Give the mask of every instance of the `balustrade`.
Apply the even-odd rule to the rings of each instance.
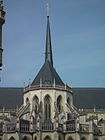
[[[66,85],[65,86],[61,86],[52,84],[48,85],[50,84],[40,84],[42,85],[37,85],[33,86],[29,85],[25,88],[24,87],[24,92],[26,92],[30,90],[36,90],[40,88],[45,89],[47,88],[50,89],[54,88],[60,90],[66,90],[72,93],[71,88]]]
[[[45,122],[41,124],[41,129],[45,131],[50,131],[54,129],[53,124],[54,123],[45,123]]]
[[[66,124],[66,131],[75,132],[76,128],[75,129],[75,124]]]
[[[7,123],[5,126],[6,132],[15,132],[16,130],[16,123]]]
[[[69,120],[71,121],[67,121],[66,124],[66,131],[75,132],[76,131],[75,120]]]
[[[30,129],[29,124],[21,124],[20,127],[20,131],[23,132],[29,132],[29,127]]]

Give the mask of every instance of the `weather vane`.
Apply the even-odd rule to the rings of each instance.
[[[48,17],[49,15],[49,10],[50,12],[49,3],[46,3],[47,15]]]

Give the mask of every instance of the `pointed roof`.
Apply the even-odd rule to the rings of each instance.
[[[32,83],[32,85],[41,85],[39,84],[46,85],[54,85],[52,84],[58,85],[62,85],[60,86],[64,85],[64,84],[59,76],[56,71],[52,66],[50,62],[48,61],[46,61],[42,67],[37,75]]]
[[[49,16],[47,16],[47,25],[46,38],[46,47],[45,58],[45,62],[48,61],[50,62],[53,67],[53,63],[52,52],[51,39],[50,27]]]
[[[49,16],[47,16],[47,24],[46,39],[46,43],[45,58],[45,62],[44,64],[35,78],[31,85],[32,86],[38,85],[42,84],[43,85],[47,85],[45,84],[52,86],[50,85],[56,84],[54,85],[59,85],[64,86],[64,83],[63,82],[56,71],[53,66],[52,50],[51,42],[51,38],[50,27]]]

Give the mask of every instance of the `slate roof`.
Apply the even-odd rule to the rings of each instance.
[[[5,108],[9,108],[9,109],[13,108],[13,109],[17,107],[17,105],[20,106],[23,102],[23,88],[0,88],[0,107],[1,109],[4,105]]]
[[[95,108],[93,107],[100,109],[100,108],[102,109],[104,108],[105,110],[105,88],[74,88],[72,89],[74,94],[73,94],[75,107],[76,106],[79,108]]]
[[[93,109],[95,105],[95,108],[100,109],[105,109],[105,88],[72,88],[73,92],[74,104],[77,108],[87,108],[87,109],[91,108]],[[7,108],[16,108],[17,104],[18,105],[20,106],[23,102],[23,88],[0,88],[0,107],[1,109],[3,105]]]
[[[37,75],[32,83],[32,86],[36,85],[40,85],[40,83],[44,85],[45,83],[45,85],[48,84],[53,85],[55,81],[56,86],[57,85],[61,85],[62,86],[63,85],[64,87],[64,83],[63,82],[56,71],[53,67],[49,61],[46,61],[42,67]]]

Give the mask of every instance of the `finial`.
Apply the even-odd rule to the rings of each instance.
[[[94,104],[94,114],[96,110],[95,105]]]
[[[54,84],[53,82],[54,89],[56,85],[55,80],[55,76],[54,78],[54,82],[53,80]]]
[[[40,78],[40,87],[42,87],[42,78]]]
[[[50,9],[49,7],[49,3],[46,3],[46,7],[47,13],[47,17],[49,17],[49,13]]]
[[[18,112],[18,108],[19,109],[17,104],[16,109],[17,113]]]
[[[3,114],[5,110],[4,104],[3,107]]]
[[[65,81],[65,91],[67,88],[67,83]]]

